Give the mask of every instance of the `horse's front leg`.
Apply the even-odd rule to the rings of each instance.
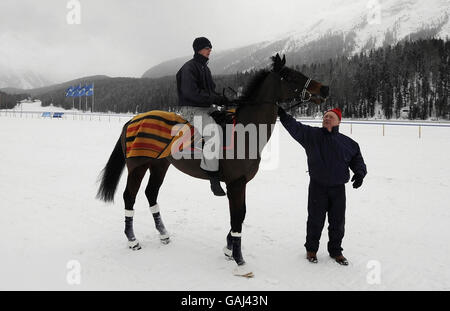
[[[254,274],[250,271],[243,258],[241,247],[242,229],[242,224],[245,218],[246,210],[245,199],[246,181],[244,177],[241,178],[228,184],[227,185],[227,194],[229,201],[231,224],[231,230],[227,237],[227,246],[225,249],[225,254],[232,257],[239,266],[232,272],[236,275],[250,277]]]

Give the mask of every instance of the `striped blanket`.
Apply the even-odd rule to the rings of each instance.
[[[128,122],[126,133],[126,158],[139,157],[147,157],[159,159],[164,158],[171,155],[171,151],[174,143],[177,144],[173,147],[181,151],[185,146],[191,146],[194,129],[188,122],[176,113],[156,110],[137,115]],[[186,135],[183,136],[183,127]],[[186,132],[188,129],[190,133]]]

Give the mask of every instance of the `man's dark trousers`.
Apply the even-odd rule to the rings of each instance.
[[[328,231],[329,235],[328,250],[330,256],[334,257],[342,254],[342,249],[341,245],[345,229],[345,212],[346,204],[345,185],[329,186],[323,185],[315,181],[311,180],[309,185],[308,204],[307,236],[305,246],[306,250],[312,252],[317,252],[319,248],[319,242],[324,225],[327,211],[329,224]]]

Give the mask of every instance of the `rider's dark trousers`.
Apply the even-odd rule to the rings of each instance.
[[[305,245],[306,251],[317,252],[319,248],[319,242],[325,221],[326,215],[328,212],[328,232],[329,238],[328,247],[328,251],[331,256],[341,255],[343,249],[341,246],[344,235],[346,202],[345,185],[330,186],[326,186],[312,180],[309,185],[308,204],[307,236]]]

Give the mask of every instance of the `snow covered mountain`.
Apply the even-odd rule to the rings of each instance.
[[[52,82],[48,80],[40,74],[32,70],[26,69],[13,69],[6,65],[0,63],[0,89],[8,87],[9,88],[26,89],[30,89],[42,87],[52,84]]]
[[[299,64],[325,61],[330,58],[341,56],[349,56],[359,52],[397,43],[403,40],[415,40],[421,38],[438,37],[444,39],[450,35],[450,0],[431,0],[427,1],[413,0],[383,0],[357,1],[341,0],[335,2],[335,7],[325,12],[304,12],[304,14],[317,14],[315,22],[308,25],[300,24],[292,31],[275,39],[250,45],[245,47],[219,52],[212,54],[210,65],[213,74],[227,74],[264,67],[269,63],[269,57],[277,52],[286,53],[288,64]],[[143,77],[153,78],[168,75],[174,75],[181,65],[192,56],[187,56],[165,62],[151,68],[144,73]]]

